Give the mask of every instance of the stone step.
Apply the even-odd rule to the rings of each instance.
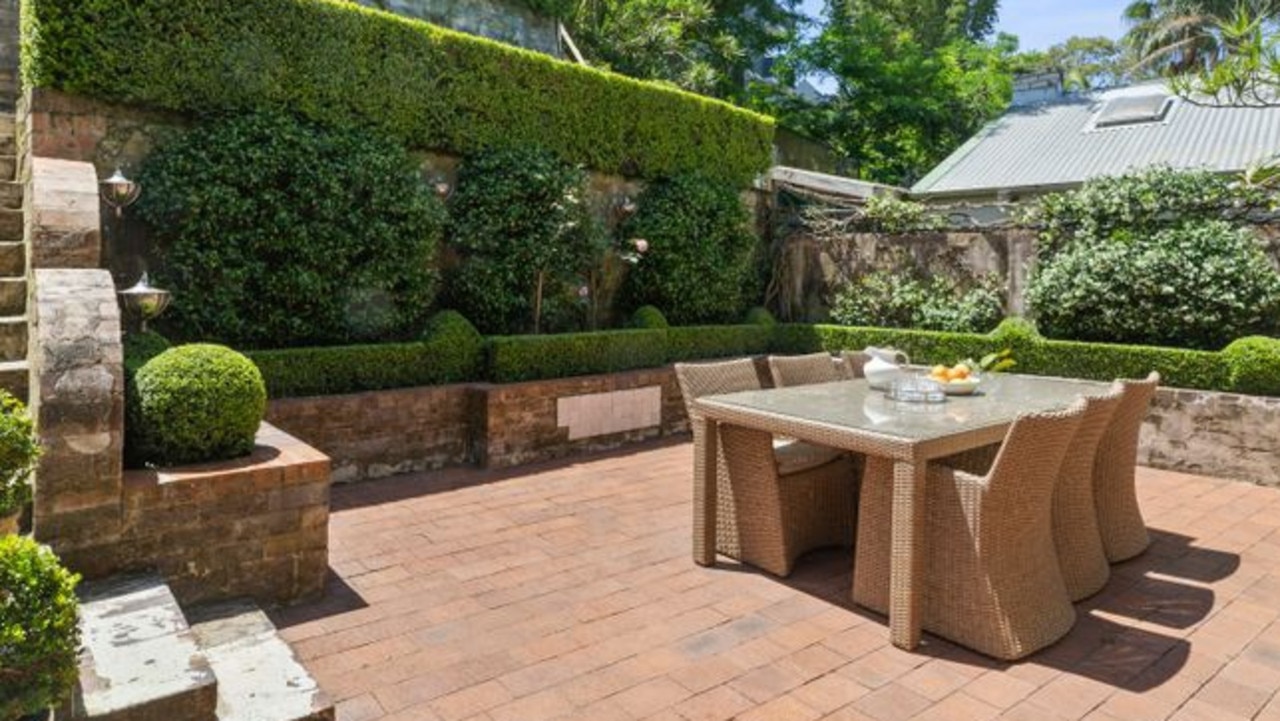
[[[24,214],[22,210],[0,209],[0,241],[9,242],[21,242],[24,238]]]
[[[0,182],[0,208],[16,210],[22,209],[24,197],[24,187],[21,183],[14,181]]]
[[[0,242],[0,277],[25,277],[26,273],[25,250],[25,242]]]
[[[236,601],[203,606],[189,610],[188,616],[200,650],[208,661],[218,682],[217,718],[221,721],[334,721],[334,706],[295,656],[288,644],[279,637],[272,623],[253,601]]]
[[[27,357],[28,325],[27,319],[23,316],[15,316],[11,317],[0,317],[0,362],[25,361]]]
[[[27,294],[26,280],[22,277],[4,278],[0,277],[0,316],[15,316],[24,315],[26,310]]]
[[[0,181],[8,182],[12,182],[16,180],[17,160],[16,156],[11,152],[0,152]]]
[[[9,362],[0,362],[0,387],[25,403],[29,403],[29,384],[28,365],[26,361],[13,361]]]
[[[218,689],[214,674],[199,649],[195,637],[168,586],[155,575],[111,579],[82,586],[81,596],[81,617],[82,645],[79,687],[72,701],[71,718],[101,721],[156,721],[163,719],[190,721],[215,721]]]

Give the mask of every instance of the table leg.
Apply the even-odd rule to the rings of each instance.
[[[694,419],[695,454],[693,492],[693,556],[695,563],[704,566],[711,566],[715,564],[716,550],[718,432],[718,424],[712,419]]]
[[[891,545],[889,616],[892,643],[899,648],[912,650],[920,643],[922,623],[922,584],[921,579],[924,554],[924,513],[926,466],[924,462],[896,461],[894,468]]]

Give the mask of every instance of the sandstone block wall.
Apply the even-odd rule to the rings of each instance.
[[[35,289],[31,320],[33,343],[31,349],[31,409],[43,451],[36,474],[37,486],[32,512],[35,536],[50,544],[61,554],[72,554],[100,545],[114,543],[120,537],[124,400],[120,316],[110,275],[100,270],[51,269],[35,271]]]
[[[1274,398],[1171,389],[1161,389],[1153,402],[1152,409],[1144,425],[1138,463],[1160,468],[1248,481],[1267,486],[1280,486],[1280,398]]]

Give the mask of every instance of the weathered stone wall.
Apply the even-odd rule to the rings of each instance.
[[[1274,398],[1170,389],[1161,389],[1154,400],[1152,410],[1144,425],[1139,457],[1139,463],[1155,467],[1248,481],[1267,486],[1280,486],[1280,398]]]
[[[26,240],[31,268],[98,268],[102,262],[101,218],[97,176],[94,168],[90,163],[42,157],[32,157],[25,190],[26,216]]]
[[[828,248],[811,236],[799,233],[787,239],[783,261],[786,267],[780,277],[788,279],[779,289],[782,306],[792,311],[792,320],[824,320],[829,309],[826,304],[831,292],[842,280],[874,270],[892,270],[902,268],[904,263],[955,277],[997,275],[1006,282],[1008,289],[1008,313],[1021,315],[1026,311],[1024,293],[1035,250],[1035,232],[1027,229],[1014,228],[982,231],[959,231],[901,234],[896,235],[868,233],[852,234],[836,248]]]
[[[464,385],[404,389],[332,396],[273,400],[266,415],[271,423],[301,438],[328,454],[333,459],[332,478],[334,482],[383,477],[399,473],[432,470],[468,462],[471,430],[471,387]]]
[[[101,270],[49,269],[36,271],[31,321],[33,344],[31,350],[31,409],[43,451],[37,470],[33,515],[33,534],[67,558],[118,542],[121,534],[124,387],[120,316],[110,276]]]
[[[353,0],[361,4],[476,35],[523,47],[559,57],[561,54],[555,19],[540,16],[521,3],[508,0]]]
[[[12,110],[20,86],[19,71],[20,56],[19,31],[19,0],[0,0],[0,110]]]

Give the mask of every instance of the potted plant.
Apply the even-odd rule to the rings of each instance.
[[[66,700],[77,679],[80,636],[75,588],[79,578],[62,566],[57,556],[50,549],[25,536],[9,535],[0,537],[0,721],[42,717],[48,709]]]
[[[18,529],[18,518],[30,497],[30,478],[40,453],[40,448],[34,433],[33,423],[23,403],[6,391],[0,390],[0,536],[16,533]]]

